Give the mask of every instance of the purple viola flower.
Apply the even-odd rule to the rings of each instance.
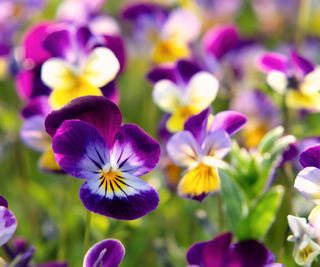
[[[200,113],[189,118],[184,125],[184,130],[173,135],[167,143],[167,152],[172,161],[177,165],[183,167],[188,170],[184,174],[178,186],[178,195],[201,201],[209,194],[216,192],[220,190],[220,179],[218,169],[226,166],[226,164],[222,159],[231,150],[231,143],[230,136],[238,131],[246,123],[246,118],[240,113],[232,111],[226,111],[216,114],[213,119],[209,108]]]
[[[47,132],[53,137],[52,145],[56,160],[61,168],[67,173],[77,178],[86,179],[80,190],[80,199],[88,210],[113,218],[125,220],[132,220],[143,216],[156,208],[159,200],[158,195],[153,187],[139,177],[151,171],[157,164],[160,154],[160,148],[158,143],[137,126],[132,124],[121,124],[122,117],[120,111],[116,105],[104,97],[87,96],[75,99],[63,108],[53,112],[47,116],[46,123]]]
[[[255,147],[265,135],[268,131],[280,125],[281,123],[281,114],[279,108],[273,103],[271,98],[260,90],[256,89],[254,90],[246,91],[242,91],[238,94],[235,97],[231,104],[231,108],[234,110],[242,113],[248,117],[248,122],[242,132],[244,144],[248,147]]]
[[[190,247],[187,253],[187,261],[190,266],[201,267],[276,267],[280,267],[284,265],[274,263],[274,258],[272,254],[264,245],[257,241],[252,240],[241,241],[232,245],[232,233],[224,233],[209,241],[196,243]]]
[[[15,232],[17,227],[17,221],[15,215],[8,208],[8,203],[4,197],[0,196],[0,246],[2,246],[8,242],[11,238]]]
[[[320,94],[318,88],[320,77],[320,69],[314,66],[312,62],[294,51],[291,51],[290,55],[288,56],[278,53],[272,52],[264,54],[259,61],[259,66],[261,70],[267,74],[267,82],[269,86],[280,94],[285,94],[287,106],[291,108],[296,109],[319,110],[320,98]]]
[[[125,249],[121,242],[115,239],[106,239],[96,244],[92,247],[89,249],[84,258],[83,267],[94,267],[98,266],[105,267],[115,267],[119,266],[123,258],[125,253]]]
[[[176,8],[170,12],[161,5],[152,3],[141,2],[139,3],[128,4],[122,11],[122,17],[126,20],[133,24],[134,32],[134,36],[141,50],[144,55],[146,50],[150,52],[152,61],[156,63],[161,63],[174,62],[179,59],[183,58],[187,58],[192,54],[189,45],[200,35],[200,22],[194,13],[186,9],[180,8]]]

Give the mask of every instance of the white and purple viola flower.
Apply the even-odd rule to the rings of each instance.
[[[0,196],[0,247],[7,243],[11,238],[15,232],[17,227],[17,221],[15,215],[8,208],[8,203],[6,199],[4,197]]]
[[[81,27],[65,23],[43,23],[33,27],[24,37],[22,50],[23,54],[22,68],[17,77],[17,86],[19,95],[27,101],[36,96],[43,95],[48,95],[50,104],[53,109],[59,108],[74,98],[79,96],[90,95],[103,95],[117,102],[118,97],[116,90],[115,79],[118,74],[124,67],[125,54],[123,42],[119,36],[115,36],[100,34],[94,34],[85,26]]]
[[[141,2],[139,3],[130,3],[122,10],[122,17],[126,20],[133,24],[134,32],[134,36],[137,40],[140,47],[142,46],[142,51],[144,54],[146,49],[150,51],[152,61],[156,63],[163,63],[174,62],[179,59],[184,58],[188,58],[191,54],[191,50],[189,46],[199,36],[201,27],[200,22],[196,16],[189,10],[181,8],[177,8],[169,12],[164,6],[154,3]]]
[[[209,108],[190,118],[184,123],[184,130],[173,135],[169,140],[167,144],[167,152],[172,161],[177,165],[186,169],[178,186],[178,195],[201,201],[209,194],[214,193],[220,190],[221,183],[218,171],[219,168],[224,168],[228,164],[223,161],[223,157],[231,150],[231,141],[230,136],[240,130],[247,120],[242,114],[232,111],[227,111],[221,112],[212,117],[212,116]]]
[[[118,267],[120,264],[125,254],[125,249],[121,242],[115,239],[107,239],[97,243],[89,249],[84,258],[83,267],[99,267],[97,266],[106,267]]]
[[[242,267],[280,267],[284,265],[274,263],[274,257],[270,251],[265,246],[259,242],[254,240],[247,240],[232,244],[232,233],[224,233],[209,241],[201,242],[193,244],[189,249],[187,253],[187,260],[190,267],[235,267],[233,266]]]
[[[157,207],[159,200],[156,190],[150,185],[139,177],[150,172],[156,165],[160,156],[160,145],[140,128],[133,124],[121,124],[122,118],[119,108],[105,97],[93,96],[77,98],[61,109],[53,112],[46,117],[46,128],[52,139],[52,146],[55,158],[60,167],[67,173],[77,178],[86,179],[80,190],[80,199],[88,210],[113,218],[125,220],[137,219],[152,211]]]
[[[317,67],[310,61],[292,50],[289,57],[280,53],[270,52],[265,54],[260,58],[259,63],[260,69],[267,74],[267,82],[270,87],[281,94],[285,94],[287,104],[289,108],[298,109],[319,110],[320,102],[320,93],[319,89],[320,73],[320,69]]]
[[[185,122],[189,117],[198,113],[210,106],[213,101],[217,96],[219,84],[216,78],[208,72],[203,71],[194,63],[190,61],[182,60],[173,65],[168,66],[166,65],[156,67],[151,70],[148,75],[149,80],[154,83],[153,100],[159,108],[170,115],[166,123],[167,129],[171,132],[176,132],[182,130]]]

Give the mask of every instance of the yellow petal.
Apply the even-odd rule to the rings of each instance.
[[[52,148],[50,147],[47,151],[42,154],[39,160],[39,163],[40,169],[54,172],[58,172],[62,170],[56,162],[54,158],[54,154]]]
[[[71,66],[68,63],[61,59],[55,58],[54,58],[47,60],[43,65],[41,71],[41,78],[44,83],[49,87],[52,89],[58,89],[62,88],[65,89],[69,89],[75,87],[77,83],[77,77]]]
[[[110,49],[100,47],[95,49],[90,53],[83,71],[82,77],[89,83],[93,86],[97,87],[101,87],[105,85],[114,79],[119,71],[120,67],[120,63],[114,54]]]
[[[167,129],[171,132],[177,132],[183,130],[185,121],[192,115],[197,114],[197,110],[195,110],[190,107],[180,107],[173,113],[167,122],[166,127],[167,125]]]
[[[207,165],[201,163],[196,168],[192,169],[185,174],[180,182],[178,187],[178,191],[179,195],[195,198],[193,197],[200,197],[207,194],[218,191],[220,188],[220,178],[216,169]]]
[[[291,90],[287,93],[286,102],[289,108],[298,109],[304,108],[309,109],[317,109],[317,111],[320,107],[320,93],[317,92],[313,94],[304,94],[303,92],[296,90]]]
[[[78,97],[90,95],[98,96],[102,95],[101,90],[98,88],[91,85],[80,80],[79,82],[78,80],[78,85],[70,89],[71,88],[59,89],[54,89],[50,95],[49,100],[50,106],[54,109],[59,109],[70,101]]]
[[[179,59],[188,57],[190,55],[190,51],[188,47],[184,42],[180,42],[175,40],[162,40],[156,44],[153,50],[151,55],[152,59],[155,63],[160,63],[173,62]]]

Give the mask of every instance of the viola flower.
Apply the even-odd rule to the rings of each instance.
[[[122,17],[133,24],[135,37],[144,48],[147,46],[151,51],[151,59],[156,63],[161,63],[174,62],[179,59],[189,57],[191,53],[189,46],[200,34],[200,23],[197,17],[190,11],[180,8],[175,9],[170,12],[160,5],[153,3],[142,2],[127,5],[122,12]]]
[[[291,51],[289,58],[284,55],[277,53],[267,53],[261,57],[259,64],[261,69],[267,74],[267,82],[270,87],[281,94],[285,94],[288,107],[295,109],[319,110],[320,98],[320,94],[318,89],[318,85],[320,77],[320,70],[313,65],[310,61],[293,51]]]
[[[209,241],[201,242],[193,244],[189,249],[187,253],[187,261],[190,266],[201,267],[230,267],[234,266],[243,267],[281,267],[281,264],[274,263],[274,257],[270,251],[265,246],[259,242],[254,240],[247,240],[232,244],[232,233],[224,233]]]
[[[121,242],[115,239],[107,239],[99,242],[89,249],[84,258],[83,267],[93,267],[97,266],[106,267],[115,267],[119,266],[123,258],[125,253],[125,249]]]
[[[23,124],[20,130],[20,137],[24,144],[35,151],[40,152],[41,156],[38,163],[41,170],[50,172],[61,173],[61,169],[55,161],[51,145],[51,138],[46,132],[44,123],[47,115],[51,112],[51,108],[48,102],[48,96],[39,96],[31,99],[28,105],[22,110]]]
[[[173,135],[167,143],[167,152],[172,161],[177,165],[185,168],[186,170],[178,186],[178,195],[201,201],[209,194],[216,192],[220,190],[220,180],[218,168],[223,168],[227,165],[222,159],[231,150],[231,141],[230,136],[239,130],[245,124],[246,119],[242,114],[231,111],[220,112],[214,116],[213,121],[210,117],[210,109],[208,108],[202,112],[189,118],[184,125],[184,130]]]
[[[104,97],[89,96],[77,98],[61,109],[53,112],[47,116],[46,123],[47,132],[52,136],[52,146],[55,158],[60,167],[67,173],[77,178],[86,179],[80,190],[80,198],[85,207],[89,210],[115,219],[130,220],[139,218],[152,211],[157,207],[159,199],[155,189],[139,177],[151,171],[157,164],[160,154],[160,148],[158,143],[137,126],[133,124],[121,124],[121,112],[115,104]]]
[[[182,130],[184,122],[191,116],[196,114],[210,106],[213,101],[216,97],[218,90],[219,84],[216,78],[208,72],[202,71],[195,65],[186,61],[179,61],[175,66],[171,67],[162,66],[154,68],[148,75],[150,80],[154,82],[153,100],[160,109],[170,114],[171,115],[166,124],[168,131],[175,132]]]
[[[315,231],[307,222],[305,218],[296,217],[289,214],[288,219],[289,226],[293,234],[288,237],[288,241],[296,243],[295,244],[293,255],[295,260],[297,264],[305,266],[310,267],[315,259],[320,253],[320,246],[312,240],[315,238]]]
[[[281,114],[279,109],[265,93],[261,91],[256,89],[257,90],[243,91],[239,92],[232,101],[231,105],[231,109],[242,113],[248,118],[248,122],[242,131],[243,141],[246,146],[250,148],[258,146],[257,145],[266,134],[270,130],[280,125],[281,121]]]
[[[0,246],[2,246],[8,242],[11,238],[15,232],[17,227],[17,221],[15,215],[8,208],[8,203],[4,197],[0,196]]]

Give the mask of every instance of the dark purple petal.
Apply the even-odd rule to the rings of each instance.
[[[120,72],[122,72],[124,70],[126,62],[126,50],[125,45],[123,39],[119,36],[104,35],[103,37],[103,41],[102,43],[103,47],[107,47],[108,48],[114,53],[118,60],[120,64]]]
[[[103,95],[104,96],[113,102],[117,104],[119,103],[120,99],[119,90],[118,88],[115,80],[113,80],[106,85],[100,88],[101,91]]]
[[[114,195],[113,198],[107,198],[96,193],[97,189],[93,192],[89,185],[89,180],[82,185],[80,192],[80,198],[86,208],[91,211],[105,216],[120,220],[133,220],[139,218],[156,209],[158,205],[159,201],[159,197],[157,192],[150,185],[148,189],[140,190],[137,189],[136,193],[132,195],[128,195],[124,197],[118,197]],[[147,185],[145,182],[145,187]]]
[[[111,153],[115,160],[116,160],[121,171],[129,173],[136,176],[140,176],[145,174],[151,171],[155,167],[159,160],[160,156],[160,147],[158,143],[152,138],[141,128],[133,124],[126,124],[121,127],[116,139],[116,141],[112,149]]]
[[[39,97],[32,98],[28,104],[23,108],[21,113],[24,119],[26,119],[33,116],[40,115],[45,116],[51,112],[51,108],[48,102],[48,97],[46,96],[37,96]]]
[[[320,145],[317,145],[310,147],[305,150],[301,153],[299,158],[300,164],[304,167],[313,167],[320,168]]]
[[[81,27],[77,29],[76,34],[76,41],[78,48],[82,51],[89,52],[88,48],[92,48],[88,45],[90,39],[92,38],[92,34],[88,28],[86,27]]]
[[[186,84],[188,83],[192,76],[202,70],[198,64],[190,60],[181,60],[177,62],[176,67],[177,71],[180,76],[181,80]]]
[[[236,28],[236,27],[232,26],[218,26],[213,28],[206,33],[203,40],[203,45],[206,52],[215,56],[217,60],[221,60],[225,55],[231,51],[236,47],[239,40],[238,32]]]
[[[47,30],[51,32],[49,32],[43,41],[43,45],[47,51],[49,51],[52,56],[55,57],[67,58],[68,51],[71,51],[73,47],[72,46],[72,34],[70,30],[68,28],[66,24],[59,24],[57,25],[52,26]]]
[[[304,76],[313,71],[315,67],[313,63],[307,59],[303,57],[294,51],[291,51],[291,57],[293,65],[297,70],[297,71],[301,73],[302,76]]]
[[[285,73],[287,73],[288,69],[288,61],[287,57],[279,53],[271,52],[269,53],[267,53],[262,56],[261,57],[258,63],[261,70],[265,72],[275,71],[279,71]]]
[[[1,43],[0,44],[0,57],[5,57],[9,55],[11,51],[11,47],[8,45]]]
[[[192,116],[185,122],[184,126],[184,130],[191,132],[192,134],[199,144],[201,144],[205,136],[207,128],[208,122],[208,118],[211,112],[211,108],[208,108],[196,115]]]
[[[16,78],[16,83],[17,91],[20,97],[23,99],[29,100],[31,98],[42,95],[48,95],[52,91],[42,82],[41,75],[41,65],[36,65],[35,67],[29,70],[24,70],[19,73],[18,74]]]
[[[41,64],[51,56],[49,52],[43,47],[43,40],[47,34],[47,30],[54,24],[49,22],[45,22],[40,24],[39,24],[31,28],[25,35],[22,42],[23,46],[24,58],[32,60],[34,64]]]
[[[68,120],[63,122],[52,139],[52,147],[56,161],[63,170],[74,177],[87,179],[92,178],[98,178],[102,175],[100,173],[104,165],[109,162],[109,152],[103,138],[93,125],[79,120]]]
[[[105,97],[97,96],[84,96],[73,100],[68,104],[59,110],[53,112],[48,115],[45,124],[47,132],[53,137],[55,133],[60,126],[65,120],[76,119],[82,120],[94,125],[102,135],[110,148],[112,146],[115,140],[115,137],[120,128],[122,118],[121,113],[118,107],[113,102],[109,100]]]
[[[161,142],[165,143],[172,137],[173,133],[169,132],[166,126],[167,122],[170,117],[170,114],[164,114],[162,118],[159,123],[158,132],[158,138],[159,138]]]
[[[177,75],[176,71],[175,66],[170,64],[171,65],[166,64],[168,65],[156,66],[147,74],[147,76],[148,80],[153,83],[155,83],[159,81],[164,79],[169,80],[175,83],[176,81],[177,83]]]
[[[31,247],[19,257],[17,263],[16,261],[14,267],[24,267],[29,266],[30,262],[31,261],[33,257],[35,252],[35,248],[33,247]]]
[[[217,237],[210,241],[202,242],[192,245],[189,249],[187,253],[187,259],[188,263],[192,265],[216,267],[220,267],[225,266],[231,243],[232,235],[231,233],[225,233]]]
[[[2,196],[0,194],[0,206],[2,206],[8,208],[8,203],[6,199]]]
[[[253,240],[249,240],[247,241],[243,241],[235,244],[229,256],[228,267],[264,267],[270,263],[270,252],[265,248],[263,244]]]
[[[84,260],[83,267],[92,267],[96,266],[107,267],[115,267],[119,266],[125,254],[125,249],[121,242],[115,239],[107,239],[97,243],[92,247],[89,250],[86,254]]]
[[[210,127],[210,131],[214,131],[219,129],[223,129],[224,130],[230,135],[232,135],[239,131],[245,124],[247,120],[247,118],[242,114],[238,112],[232,111],[224,111],[219,113],[214,116],[214,119]]]

